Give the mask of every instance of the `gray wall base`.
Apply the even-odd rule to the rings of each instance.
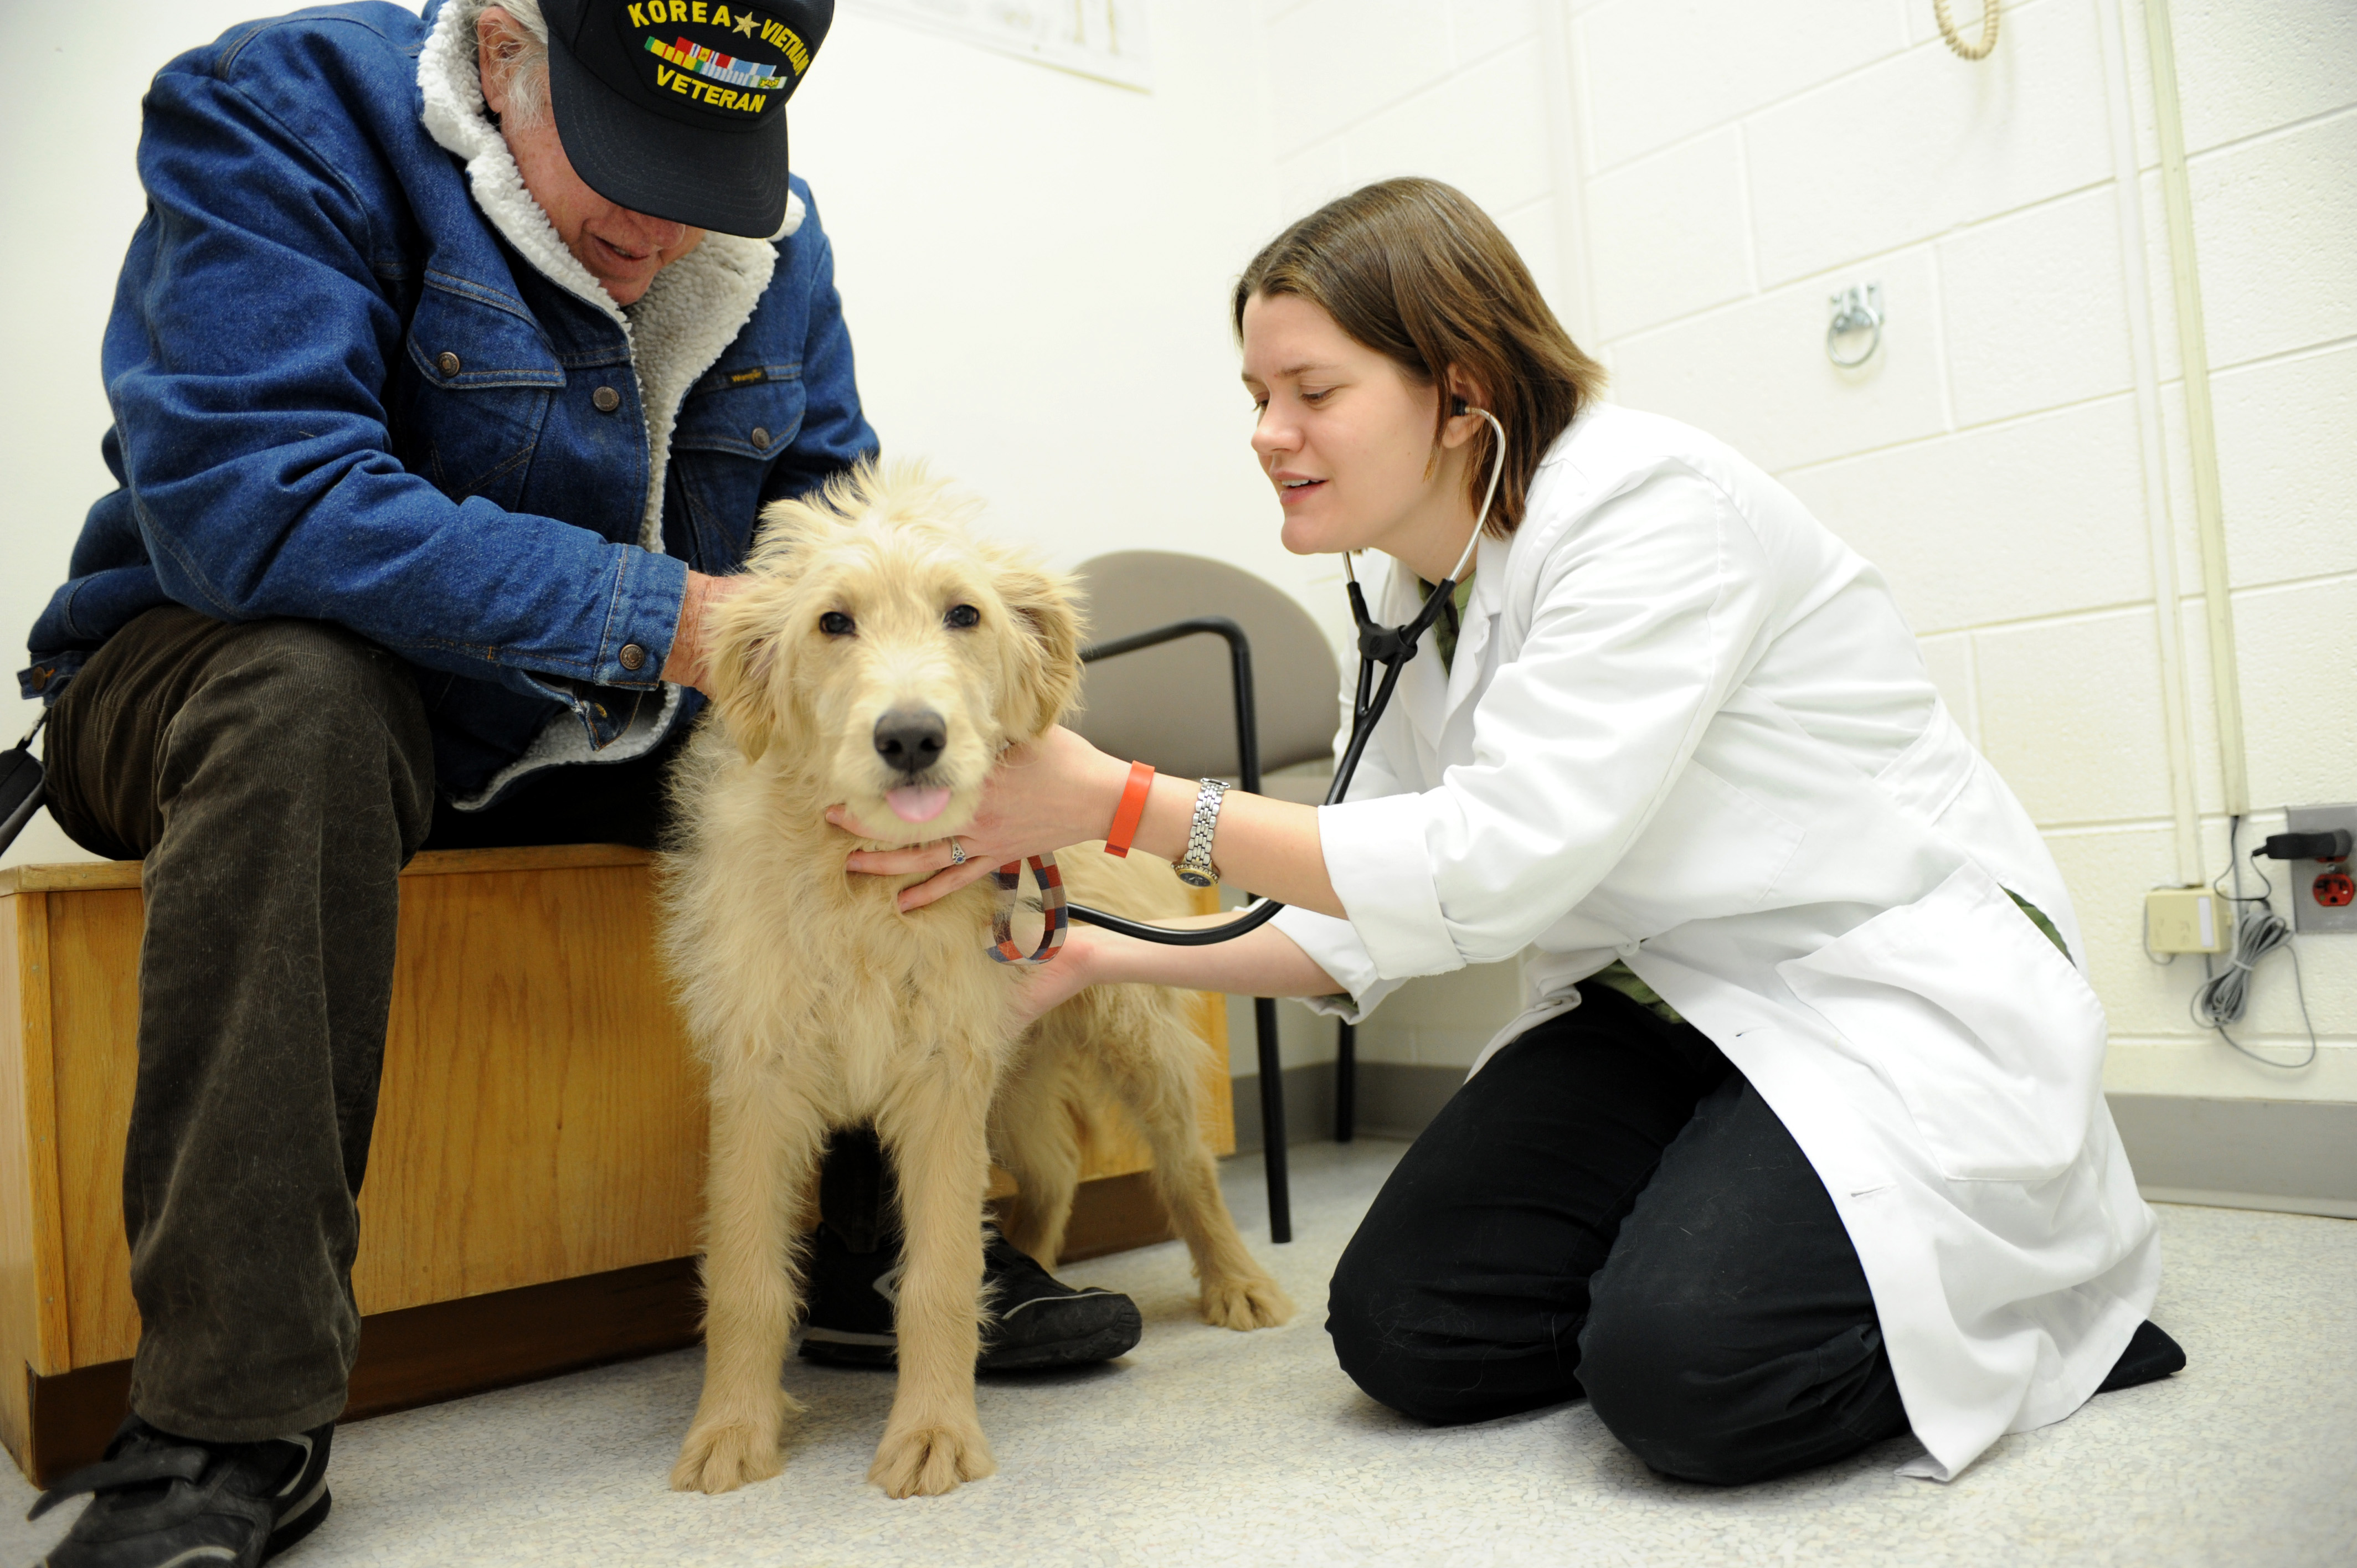
[[[1334,1064],[1328,1062],[1285,1069],[1283,1079],[1288,1144],[1330,1141],[1333,1135],[1333,1102]],[[1232,1079],[1234,1121],[1238,1153],[1257,1152],[1264,1146],[1260,1077],[1256,1074]]]
[[[2106,1098],[2147,1200],[2357,1219],[2357,1103],[2115,1094]],[[1413,1139],[1464,1080],[1461,1069],[1364,1061],[1359,1065],[1357,1131],[1368,1136]],[[1330,1062],[1287,1069],[1284,1076],[1289,1144],[1322,1142],[1333,1137],[1334,1067]],[[1249,1076],[1232,1080],[1239,1152],[1261,1148],[1259,1078]]]
[[[1361,1061],[1357,1068],[1357,1132],[1367,1136],[1414,1139],[1464,1080],[1464,1069]],[[1334,1134],[1334,1064],[1326,1062],[1285,1069],[1284,1083],[1288,1144],[1330,1141]],[[1255,1151],[1262,1147],[1259,1076],[1254,1075],[1233,1079],[1234,1110],[1238,1152]]]
[[[2143,1193],[2149,1200],[2357,1218],[2357,1103],[2116,1094],[2106,1097]]]

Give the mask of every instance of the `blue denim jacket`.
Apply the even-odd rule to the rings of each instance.
[[[340,622],[418,666],[446,793],[479,796],[566,708],[587,727],[587,751],[684,721],[696,701],[666,704],[659,675],[673,638],[688,568],[722,573],[740,564],[763,503],[806,491],[877,448],[862,413],[827,242],[801,179],[792,183],[806,209],[744,327],[684,392],[671,435],[660,510],[661,553],[640,546],[653,463],[630,338],[612,313],[567,291],[524,258],[476,205],[464,165],[422,124],[418,65],[436,17],[363,2],[245,25],[166,66],[148,94],[137,164],[150,203],[124,264],[102,358],[113,420],[102,453],[119,485],[89,513],[63,585],[33,627],[23,692],[52,700],[106,638],[145,609],[174,601],[231,622],[286,616]]]

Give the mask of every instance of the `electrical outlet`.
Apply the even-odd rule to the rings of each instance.
[[[2300,934],[2357,931],[2357,903],[2352,860],[2324,861],[2304,860],[2281,863],[2281,871],[2287,878],[2294,929]],[[2357,838],[2357,804],[2287,808],[2287,832],[2309,832],[2347,830]]]
[[[2215,953],[2224,951],[2232,938],[2233,925],[2226,902],[2208,887],[2156,889],[2149,891],[2147,899],[2147,943],[2153,953]]]

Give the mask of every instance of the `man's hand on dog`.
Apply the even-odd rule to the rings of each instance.
[[[855,852],[846,860],[853,873],[881,875],[936,873],[899,893],[899,907],[904,913],[920,908],[980,880],[996,867],[1103,836],[1119,802],[1129,768],[1060,725],[1033,742],[1008,749],[985,782],[981,805],[971,822],[953,836],[968,858],[957,865],[948,837],[895,849]],[[826,812],[829,823],[863,838],[888,838],[892,833],[873,832],[839,804]]]
[[[710,688],[708,618],[713,608],[745,587],[747,579],[731,576],[715,576],[690,570],[679,619],[666,660],[659,675],[663,682],[697,688],[707,696],[714,695]]]

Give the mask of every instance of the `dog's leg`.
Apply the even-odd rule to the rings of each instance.
[[[1081,1150],[1074,1108],[1070,1102],[1069,1070],[1059,1061],[1037,1063],[1001,1089],[994,1112],[993,1149],[1017,1183],[1018,1195],[1012,1221],[1005,1228],[1008,1241],[1048,1269],[1053,1270],[1062,1245],[1078,1181]]]
[[[705,1292],[706,1366],[699,1407],[670,1478],[674,1489],[718,1493],[777,1475],[783,1466],[780,1448],[784,1418],[801,1408],[779,1385],[781,1368],[800,1304],[799,1219],[804,1218],[824,1130],[815,1111],[802,1097],[787,1090],[780,1074],[740,1068],[715,1073],[703,1280]]]
[[[867,1478],[895,1498],[940,1495],[996,1470],[974,1403],[974,1364],[979,1352],[980,1287],[984,1266],[981,1214],[988,1165],[985,1133],[991,1087],[983,1073],[959,1074],[953,1069],[929,1071],[897,1092],[877,1115],[877,1129],[898,1171],[903,1225],[904,1268],[895,1312],[899,1378],[893,1405]],[[952,1046],[942,1058],[961,1054]]]
[[[1287,1322],[1296,1308],[1287,1295],[1246,1249],[1220,1191],[1216,1165],[1198,1125],[1198,1070],[1205,1047],[1189,1030],[1158,1011],[1139,1036],[1104,1052],[1104,1069],[1113,1088],[1135,1115],[1153,1151],[1153,1185],[1178,1231],[1188,1246],[1201,1286],[1200,1314],[1206,1323],[1244,1331]]]

